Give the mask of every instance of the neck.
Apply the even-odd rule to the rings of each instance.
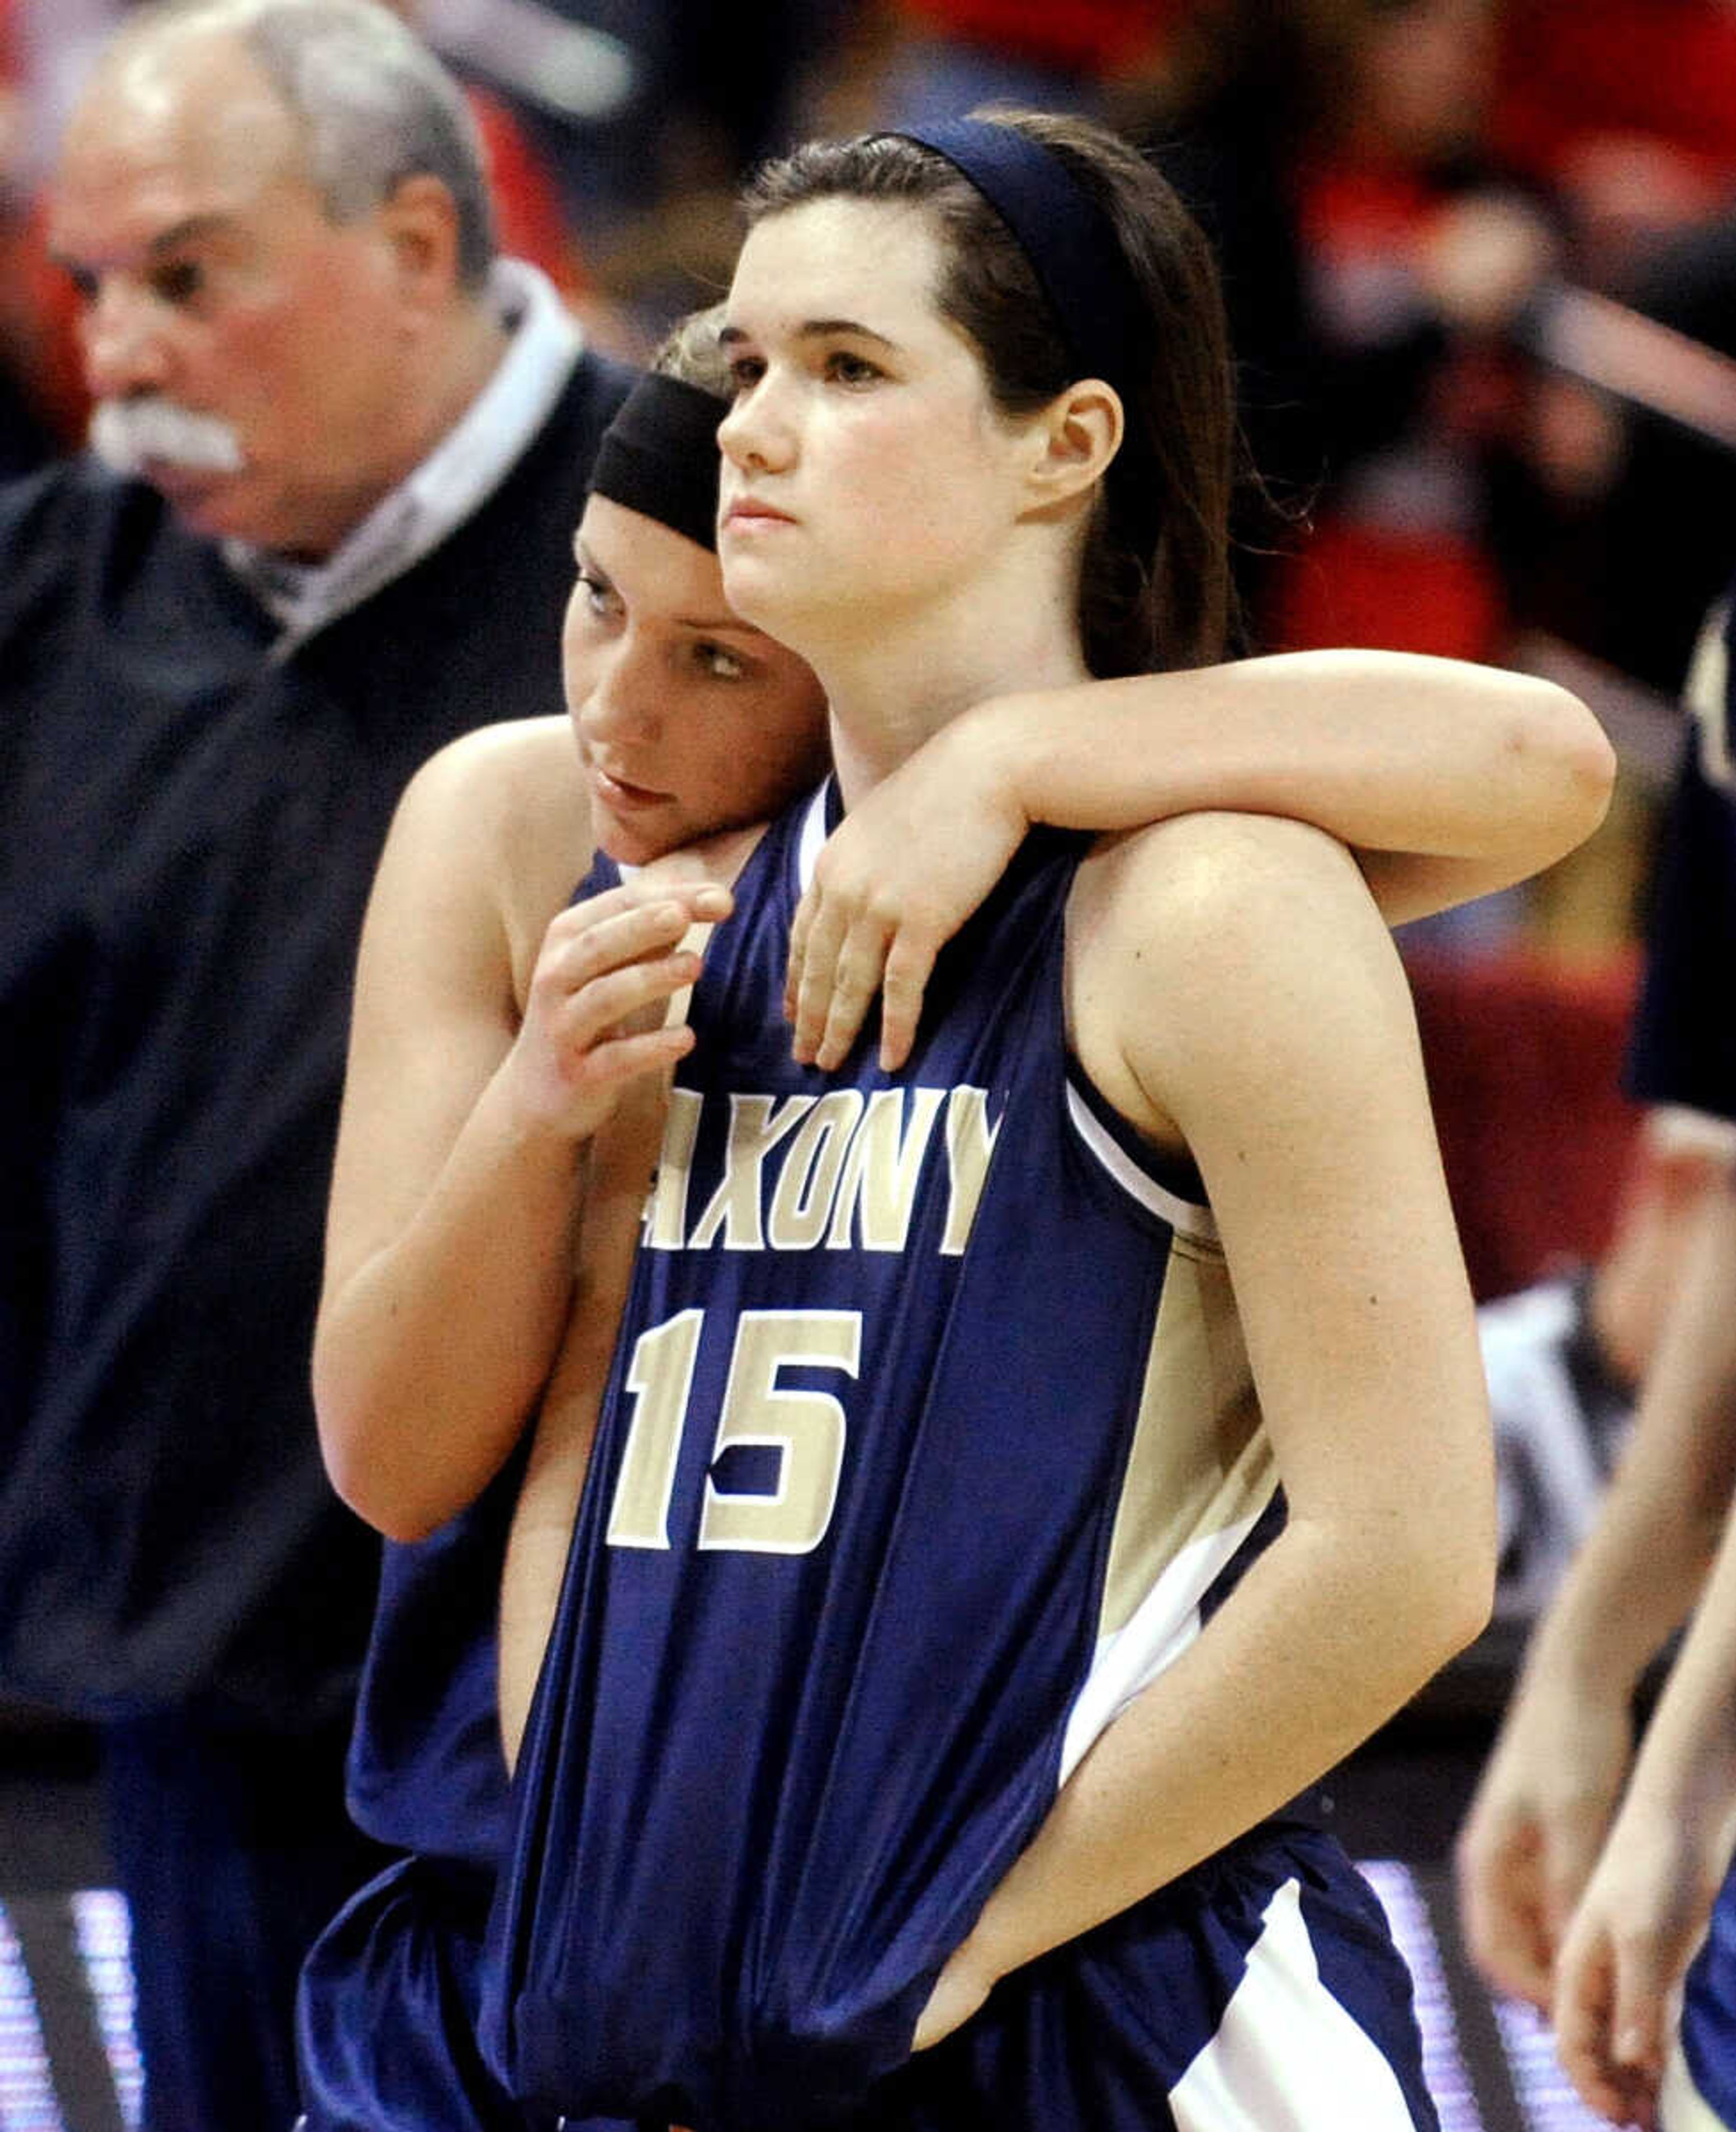
[[[827,646],[808,654],[825,689],[830,713],[832,753],[844,804],[849,807],[954,718],[986,699],[1020,690],[1067,685],[1089,679],[1078,637],[1072,585],[1012,601],[984,600],[980,587],[967,589],[957,601],[909,616],[842,617],[843,627]]]

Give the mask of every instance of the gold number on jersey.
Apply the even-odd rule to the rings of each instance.
[[[614,1497],[607,1539],[616,1545],[664,1549],[669,1547],[667,1522],[683,1429],[704,1317],[703,1309],[689,1309],[642,1334],[635,1345],[625,1384],[635,1395],[635,1405]]]
[[[782,1384],[780,1371],[797,1367],[840,1370],[853,1379],[860,1370],[861,1324],[858,1311],[746,1311],[738,1323],[714,1441],[712,1466],[733,1446],[765,1446],[779,1453],[778,1488],[771,1494],[725,1491],[707,1475],[697,1544],[702,1549],[797,1553],[809,1552],[823,1539],[835,1506],[846,1435],[845,1409],[831,1393]],[[669,1515],[705,1313],[692,1308],[646,1332],[636,1342],[625,1383],[635,1398],[607,1535],[615,1545],[667,1549]]]

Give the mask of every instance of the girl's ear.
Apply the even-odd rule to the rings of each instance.
[[[1101,379],[1087,378],[1072,383],[1054,398],[1033,423],[1033,441],[1037,449],[1028,473],[1033,506],[1046,507],[1067,502],[1093,488],[1101,481],[1120,447],[1124,431],[1123,406],[1115,389]]]

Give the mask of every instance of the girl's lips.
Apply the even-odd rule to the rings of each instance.
[[[789,514],[752,498],[742,498],[732,503],[727,512],[725,522],[732,528],[746,526],[791,524],[795,522]]]

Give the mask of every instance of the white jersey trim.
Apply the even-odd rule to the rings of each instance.
[[[1191,1644],[1201,1629],[1200,1601],[1259,1520],[1253,1515],[1234,1522],[1186,1546],[1171,1560],[1123,1626],[1099,1640],[1086,1679],[1072,1708],[1063,1740],[1057,1786],[1064,1784],[1086,1751],[1122,1710]]]
[[[1118,1185],[1139,1203],[1168,1224],[1177,1233],[1198,1241],[1217,1243],[1217,1226],[1209,1209],[1173,1193],[1139,1166],[1096,1116],[1076,1088],[1070,1082],[1067,1089],[1068,1111],[1074,1126],[1089,1151]]]
[[[828,779],[813,795],[803,819],[797,848],[797,880],[798,891],[804,893],[811,884],[820,849],[827,839],[827,803],[832,784]]]
[[[1248,1952],[1244,1974],[1227,2004],[1216,2034],[1201,2050],[1168,2097],[1177,2132],[1414,2132],[1415,2121],[1398,2077],[1377,2044],[1324,1983],[1302,1907],[1300,1884],[1292,1876],[1277,1890],[1264,1913],[1261,1933]]]

